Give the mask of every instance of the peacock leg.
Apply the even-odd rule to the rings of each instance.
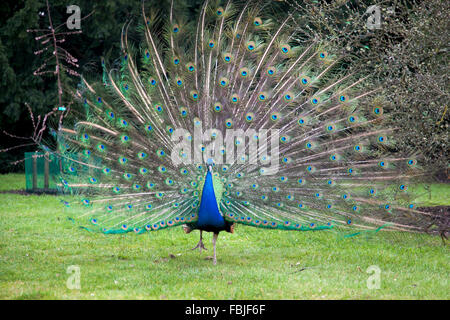
[[[214,256],[213,259],[213,265],[216,265],[217,261],[216,256],[216,243],[219,233],[214,233],[212,241],[213,243]]]
[[[194,250],[198,248],[200,253],[201,253],[202,249],[207,250],[202,241],[202,230],[200,230],[200,239],[196,247],[192,248],[192,250]]]

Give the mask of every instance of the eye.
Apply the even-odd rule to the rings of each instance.
[[[254,51],[256,47],[256,45],[254,41],[251,41],[247,42],[247,50],[250,51]]]
[[[311,100],[311,102],[313,105],[317,105],[319,102],[319,98],[315,97],[314,96]]]
[[[288,54],[291,50],[291,46],[288,44],[282,44],[280,47],[281,52],[284,54]]]
[[[223,77],[219,79],[219,83],[221,87],[225,87],[229,84],[229,80],[227,78]]]
[[[242,68],[240,71],[240,75],[242,78],[246,78],[249,75],[250,71],[248,68]]]
[[[263,92],[259,93],[258,97],[259,101],[265,101],[267,98],[267,94],[266,92]]]
[[[227,63],[231,62],[232,61],[232,57],[231,54],[228,53],[224,53],[223,56],[223,60]]]
[[[189,72],[193,72],[195,71],[195,67],[193,63],[188,63],[186,66],[186,67]]]
[[[230,99],[232,103],[238,103],[239,101],[239,96],[237,94],[233,94],[231,97],[231,99]]]
[[[327,52],[323,51],[321,52],[319,52],[318,57],[319,55],[319,59],[324,59],[328,56]]]

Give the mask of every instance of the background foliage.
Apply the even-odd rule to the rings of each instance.
[[[376,2],[367,0],[306,1],[290,1],[290,6],[298,10],[298,21],[307,13],[311,21],[310,27],[324,37],[346,36],[352,48],[364,50],[359,59],[360,67],[372,71],[373,81],[378,81],[384,88],[385,102],[397,111],[393,120],[406,134],[407,139],[399,142],[400,147],[421,151],[425,156],[423,163],[430,168],[439,168],[443,180],[447,179],[445,172],[448,165],[448,130],[449,114],[448,110],[449,94],[448,50],[449,36],[449,2],[438,0],[417,1],[398,0],[377,2],[382,14],[382,28],[370,31],[364,26],[367,19],[366,9]],[[42,47],[34,39],[34,34],[25,32],[29,29],[47,27],[47,16],[38,14],[46,11],[45,0],[29,0],[19,1],[9,0],[3,2],[0,11],[0,127],[12,133],[26,136],[31,134],[31,123],[25,103],[29,104],[35,114],[43,114],[54,108],[57,100],[56,84],[53,77],[33,76],[33,71],[41,65],[43,58],[32,53]],[[52,17],[56,25],[64,23],[69,15],[65,12],[68,5],[75,4],[80,7],[82,16],[92,13],[87,19],[82,21],[82,34],[71,36],[62,46],[79,59],[79,74],[97,74],[101,80],[100,56],[111,63],[120,56],[120,29],[127,20],[140,20],[141,0],[90,1],[86,0],[50,0]],[[23,170],[22,165],[11,166],[10,162],[23,158],[23,148],[12,152],[0,153],[0,172]],[[146,8],[161,10],[161,16],[165,15],[170,4],[168,0],[146,1]],[[193,19],[203,0],[185,0],[185,5]],[[16,144],[17,140],[1,135],[0,150]],[[76,86],[78,79],[66,77],[62,80],[66,86]]]

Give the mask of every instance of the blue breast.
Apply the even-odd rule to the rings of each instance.
[[[197,224],[196,226],[197,228],[206,230],[217,229],[223,230],[226,226],[225,221],[220,213],[217,203],[213,185],[212,176],[211,172],[208,172],[206,176],[203,190],[201,200],[199,211]]]

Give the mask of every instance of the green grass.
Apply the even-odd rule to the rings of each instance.
[[[338,240],[332,232],[286,232],[274,230],[259,230],[251,227],[237,226],[235,234],[221,233],[218,242],[218,263],[215,267],[206,257],[212,253],[211,234],[206,235],[205,244],[209,250],[200,254],[189,249],[198,242],[198,231],[187,235],[177,228],[141,235],[132,234],[111,236],[86,232],[76,228],[67,220],[57,197],[46,195],[22,195],[3,193],[0,197],[0,299],[417,299],[449,299],[450,254],[447,246],[443,246],[440,237],[382,232],[372,239],[354,238]],[[69,290],[65,284],[69,275],[65,272],[70,265],[79,265],[81,273],[81,290]],[[0,175],[0,190],[24,188],[24,175]],[[366,271],[371,264],[380,267],[380,289],[368,289],[366,284],[369,275]],[[433,190],[432,203],[449,204],[448,186],[437,186]]]

